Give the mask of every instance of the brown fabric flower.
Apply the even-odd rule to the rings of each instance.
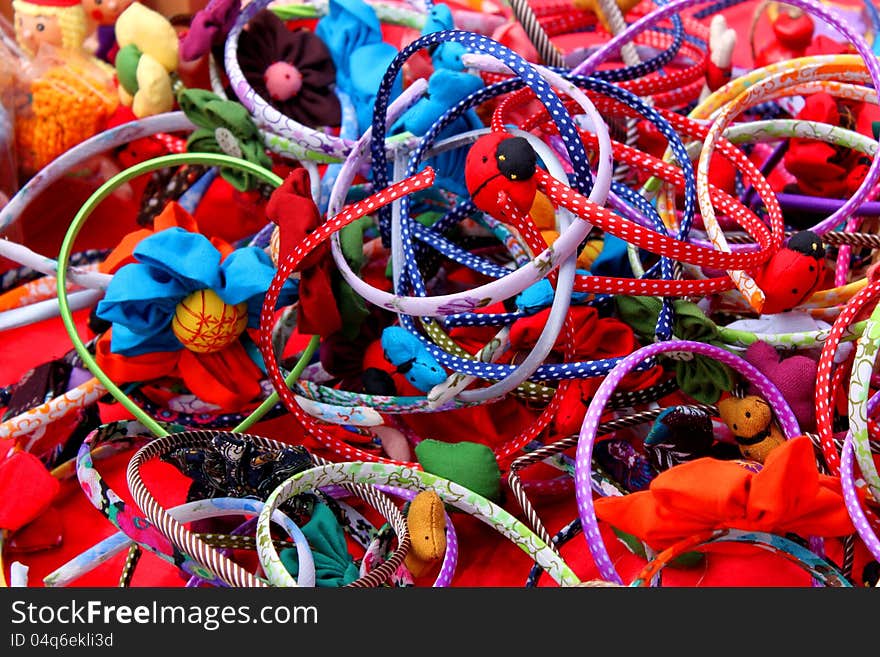
[[[271,105],[290,118],[309,127],[338,126],[341,121],[340,103],[330,87],[335,83],[336,71],[330,52],[321,39],[307,29],[288,30],[283,21],[269,10],[262,10],[254,17],[240,36],[238,47],[238,60],[244,76],[253,89]]]

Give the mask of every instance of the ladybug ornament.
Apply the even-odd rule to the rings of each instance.
[[[524,214],[528,214],[533,204],[537,191],[537,154],[525,138],[513,136],[500,132],[495,132],[480,137],[469,150],[465,165],[465,182],[474,204],[479,209],[496,218],[503,218],[505,213],[503,209],[508,203]]]
[[[755,281],[765,294],[765,301],[761,310],[762,314],[774,314],[790,310],[802,303],[817,289],[823,277],[825,249],[818,235],[810,231],[803,231],[793,235],[785,246],[772,256],[756,276]]]

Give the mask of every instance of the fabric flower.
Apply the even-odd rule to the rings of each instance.
[[[691,360],[674,360],[674,368],[678,384],[682,391],[699,401],[709,404],[717,402],[722,392],[731,390],[734,382],[730,368],[715,359],[695,354]],[[717,327],[695,304],[682,300],[675,300],[674,305],[673,334],[678,339],[721,345]],[[639,337],[646,340],[652,340],[661,306],[661,300],[651,297],[637,297],[617,296],[615,299],[621,319],[632,328]]]
[[[813,139],[792,138],[784,159],[785,169],[797,179],[798,188],[802,193],[813,196],[844,198],[850,197],[861,184],[871,163],[870,158],[848,148],[833,145]],[[810,120],[837,126],[856,131],[867,136],[872,136],[872,121],[878,117],[877,110],[864,103],[839,100],[826,93],[818,93],[806,97],[804,106],[795,118],[802,120]]]
[[[302,532],[312,550],[316,574],[316,587],[340,587],[348,585],[358,578],[358,568],[348,551],[345,534],[332,511],[326,504],[318,503],[314,507],[311,519],[302,526]],[[297,549],[287,548],[278,553],[281,561],[293,577],[297,577],[299,570]]]
[[[179,61],[178,37],[175,29],[163,15],[135,1],[116,19],[115,32],[119,47],[116,59],[116,68],[118,76],[120,101],[127,106],[131,106],[135,115],[140,118],[170,111],[174,103],[172,75],[177,69]]]
[[[307,29],[288,30],[283,21],[270,10],[262,10],[254,16],[240,36],[237,54],[242,73],[255,92],[280,112],[302,124],[312,127],[325,126],[338,126],[341,121],[341,106],[332,89],[336,79],[336,68],[328,48],[320,38]]]
[[[180,40],[179,49],[181,60],[188,62],[193,61],[207,54],[213,47],[222,45],[228,33],[232,28],[239,13],[241,4],[240,0],[210,0],[206,6],[195,14],[187,32]]]
[[[267,169],[271,169],[272,163],[265,150],[258,130],[246,109],[239,103],[223,99],[211,92],[201,89],[186,89],[179,95],[178,100],[181,108],[189,119],[199,127],[187,139],[187,149],[192,152],[224,153],[231,156],[246,160]],[[223,167],[220,175],[239,191],[246,191],[254,187],[258,180],[251,174],[243,171]]]
[[[358,131],[362,132],[371,125],[375,98],[382,77],[397,53],[397,49],[383,41],[380,23],[373,8],[361,0],[329,0],[328,12],[317,24],[315,33],[326,45],[336,66],[336,85],[349,96],[357,111]],[[398,75],[390,96],[391,100],[402,92],[402,76]]]
[[[260,394],[260,370],[250,357],[239,338],[246,328],[258,326],[263,294],[268,288],[275,271],[270,259],[262,250],[252,247],[233,250],[217,239],[220,249],[203,235],[175,226],[142,237],[146,231],[137,231],[122,242],[127,248],[140,237],[126,258],[126,247],[111,255],[112,261],[120,265],[97,308],[97,316],[113,325],[111,330],[100,339],[97,346],[98,364],[116,381],[144,381],[166,376],[178,377],[202,400],[227,408],[239,408]],[[168,224],[167,214],[188,216],[175,202],[158,225]],[[288,289],[281,303],[290,302],[292,287]]]
[[[654,549],[660,549],[705,530],[729,528],[778,534],[794,533],[803,536],[845,536],[854,531],[845,506],[838,478],[818,474],[811,440],[803,436],[788,441],[771,452],[761,470],[755,473],[737,462],[703,458],[676,466],[660,474],[651,482],[649,490],[624,496],[596,499],[595,506],[597,516],[602,520],[645,541]]]

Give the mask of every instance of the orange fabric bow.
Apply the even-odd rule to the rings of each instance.
[[[736,462],[702,458],[676,466],[660,474],[652,481],[648,490],[619,497],[598,499],[595,503],[597,516],[602,520],[645,541],[654,549],[663,549],[680,540],[706,530],[732,528],[781,534],[794,533],[803,536],[845,536],[855,531],[845,508],[839,478],[818,474],[811,440],[802,436],[788,441],[771,452],[761,470],[755,473]]]

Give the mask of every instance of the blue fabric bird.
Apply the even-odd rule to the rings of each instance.
[[[444,370],[421,342],[413,335],[401,327],[397,326],[392,326],[384,329],[381,340],[384,355],[411,384],[423,392],[428,392],[435,386],[445,381],[447,376]]]

